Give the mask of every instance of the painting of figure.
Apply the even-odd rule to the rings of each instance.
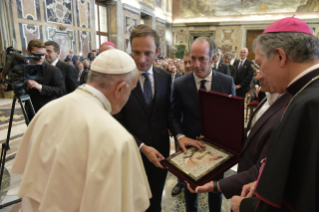
[[[126,35],[130,35],[131,33],[135,28],[137,24],[136,25],[137,21],[137,20],[131,17],[127,16],[125,18],[125,33]]]
[[[315,0],[283,0],[279,1],[267,0],[200,0],[196,1],[190,0],[181,0],[181,17],[193,17],[216,16],[222,16],[245,15],[264,15],[278,13],[278,14],[296,12],[304,12],[319,11],[319,2]]]
[[[174,166],[183,173],[188,175],[192,180],[197,181],[201,179],[221,165],[234,155],[210,143],[202,141],[207,145],[204,149],[200,150],[194,147],[188,148],[186,155],[184,152],[180,151],[172,155],[166,159],[168,163],[172,164]]]

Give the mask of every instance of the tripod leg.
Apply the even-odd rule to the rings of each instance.
[[[23,104],[23,102],[20,97],[18,97],[21,108],[24,115],[25,120],[27,125],[28,126],[30,122],[29,119],[28,115],[27,114],[26,110]],[[34,109],[32,105],[32,109],[34,113]]]
[[[9,143],[10,137],[12,125],[14,112],[15,108],[16,98],[16,96],[14,95],[12,103],[12,105],[10,117],[8,130],[7,135],[6,143],[3,143],[3,147],[4,151],[1,155],[2,156],[0,160],[1,167],[0,182],[0,189],[1,191],[2,180],[4,171],[5,161],[6,153],[9,148],[10,150]]]

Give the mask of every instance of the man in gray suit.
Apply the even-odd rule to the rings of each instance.
[[[259,73],[257,76],[261,86],[261,90],[267,92],[266,98],[260,103],[250,118],[245,135],[246,137],[242,151],[238,163],[238,173],[227,178],[221,179],[217,182],[217,190],[214,186],[214,182],[212,181],[202,186],[197,187],[195,191],[188,187],[191,192],[199,193],[208,192],[216,192],[216,190],[223,193],[226,198],[230,198],[235,195],[240,195],[242,188],[244,185],[257,180],[258,175],[261,162],[267,155],[269,145],[269,141],[272,133],[279,124],[285,108],[292,96],[288,93],[282,94],[276,93],[276,91],[271,89],[268,84]]]

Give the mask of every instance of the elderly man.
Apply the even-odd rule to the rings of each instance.
[[[231,63],[230,62],[232,58],[232,53],[230,52],[226,52],[223,56],[222,61],[223,59],[223,64],[225,64],[226,65],[228,69],[227,72],[228,70],[228,76],[229,74],[232,78],[233,77],[234,82],[236,78],[236,70],[234,66],[229,64]]]
[[[69,50],[69,55],[67,55],[64,61],[65,62],[72,61],[74,66],[75,67],[76,67],[78,59],[78,57],[74,54],[74,50],[72,49]]]
[[[172,132],[178,141],[180,147],[186,152],[186,144],[196,143],[195,138],[200,136],[201,130],[200,113],[199,109],[198,90],[201,89],[210,90],[222,93],[235,95],[235,90],[233,80],[232,78],[211,69],[212,64],[216,57],[217,51],[217,45],[210,38],[204,37],[198,37],[192,45],[190,53],[192,62],[190,66],[193,71],[193,73],[186,75],[175,80],[172,89],[172,98],[173,125]],[[221,211],[221,194],[209,193],[209,204],[210,212],[214,212]],[[195,205],[197,195],[190,193],[186,188],[185,191],[186,212],[196,211],[197,209]],[[198,144],[199,149],[204,146]],[[223,178],[220,175],[218,179]]]
[[[253,76],[254,70],[251,65],[252,65],[252,62],[251,61],[247,59],[248,51],[248,49],[246,48],[242,48],[240,52],[240,60],[236,61],[233,65],[236,69],[236,73],[235,84],[236,92],[237,96],[243,97],[245,98],[247,92],[249,91],[250,87],[250,83]]]
[[[138,75],[135,64],[130,56],[120,50],[110,50],[97,57],[92,66],[88,83],[77,88],[74,92],[47,105],[35,117],[29,126],[23,138],[11,172],[23,174],[23,177],[18,194],[22,199],[22,211],[88,211],[101,212],[105,211],[116,212],[128,212],[144,211],[149,205],[150,192],[142,161],[132,135],[121,126],[111,115],[119,112],[128,99],[132,89],[136,86]]]
[[[116,48],[116,45],[111,42],[104,42],[100,47],[99,52],[101,53],[108,50]]]
[[[222,53],[221,49],[218,49],[217,52],[216,57],[213,64],[213,69],[216,70],[216,71],[230,76],[229,72],[226,65],[224,65],[221,59],[222,57]]]
[[[318,175],[319,171],[318,163],[319,151],[319,144],[318,140],[319,134],[317,126],[319,125],[318,113],[319,101],[319,39],[312,35],[312,31],[306,23],[296,18],[292,17],[279,20],[270,25],[261,35],[257,37],[253,44],[253,48],[255,51],[255,59],[260,68],[261,73],[271,86],[280,92],[288,91],[293,96],[286,109],[279,126],[271,138],[267,159],[261,169],[258,180],[255,186],[255,195],[258,197],[248,198],[236,196],[232,198],[232,207],[234,211],[284,211],[302,211],[313,212],[318,211],[319,207],[318,201],[319,197],[318,189],[319,187]],[[242,195],[245,196],[247,190],[243,190]]]
[[[205,192],[216,192],[213,184],[217,185],[217,191],[222,193],[228,199],[235,195],[240,195],[243,186],[248,183],[257,179],[261,165],[260,161],[266,157],[269,146],[269,139],[280,122],[286,106],[292,97],[289,93],[281,94],[277,93],[274,89],[270,87],[260,73],[257,76],[261,86],[261,90],[267,94],[265,99],[262,100],[250,118],[245,136],[245,140],[238,164],[238,173],[226,178],[220,180],[216,183],[212,182],[207,183],[206,185],[197,187],[195,191],[189,188],[192,192],[200,193]]]

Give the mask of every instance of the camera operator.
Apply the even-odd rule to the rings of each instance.
[[[44,61],[45,59],[46,49],[42,41],[37,39],[33,39],[28,43],[28,47],[26,51],[27,54],[30,55],[33,53],[44,54],[39,61],[34,61],[36,60],[29,61],[29,64],[38,65],[43,65],[43,78],[34,80],[27,80],[27,86],[29,89],[29,94],[34,107],[36,113],[42,106],[43,106],[47,103],[65,94],[65,87],[63,75],[59,69],[55,67],[50,65]],[[30,120],[33,118],[32,114],[28,104],[25,105]]]
[[[60,58],[60,48],[59,44],[54,41],[48,41],[43,44],[45,44],[46,52],[47,53],[45,57],[46,60],[50,65],[55,66],[60,69],[64,78],[65,82],[65,88],[66,94],[73,92],[78,86],[79,84],[77,80],[78,74],[77,70],[72,66],[68,64],[61,61]]]

